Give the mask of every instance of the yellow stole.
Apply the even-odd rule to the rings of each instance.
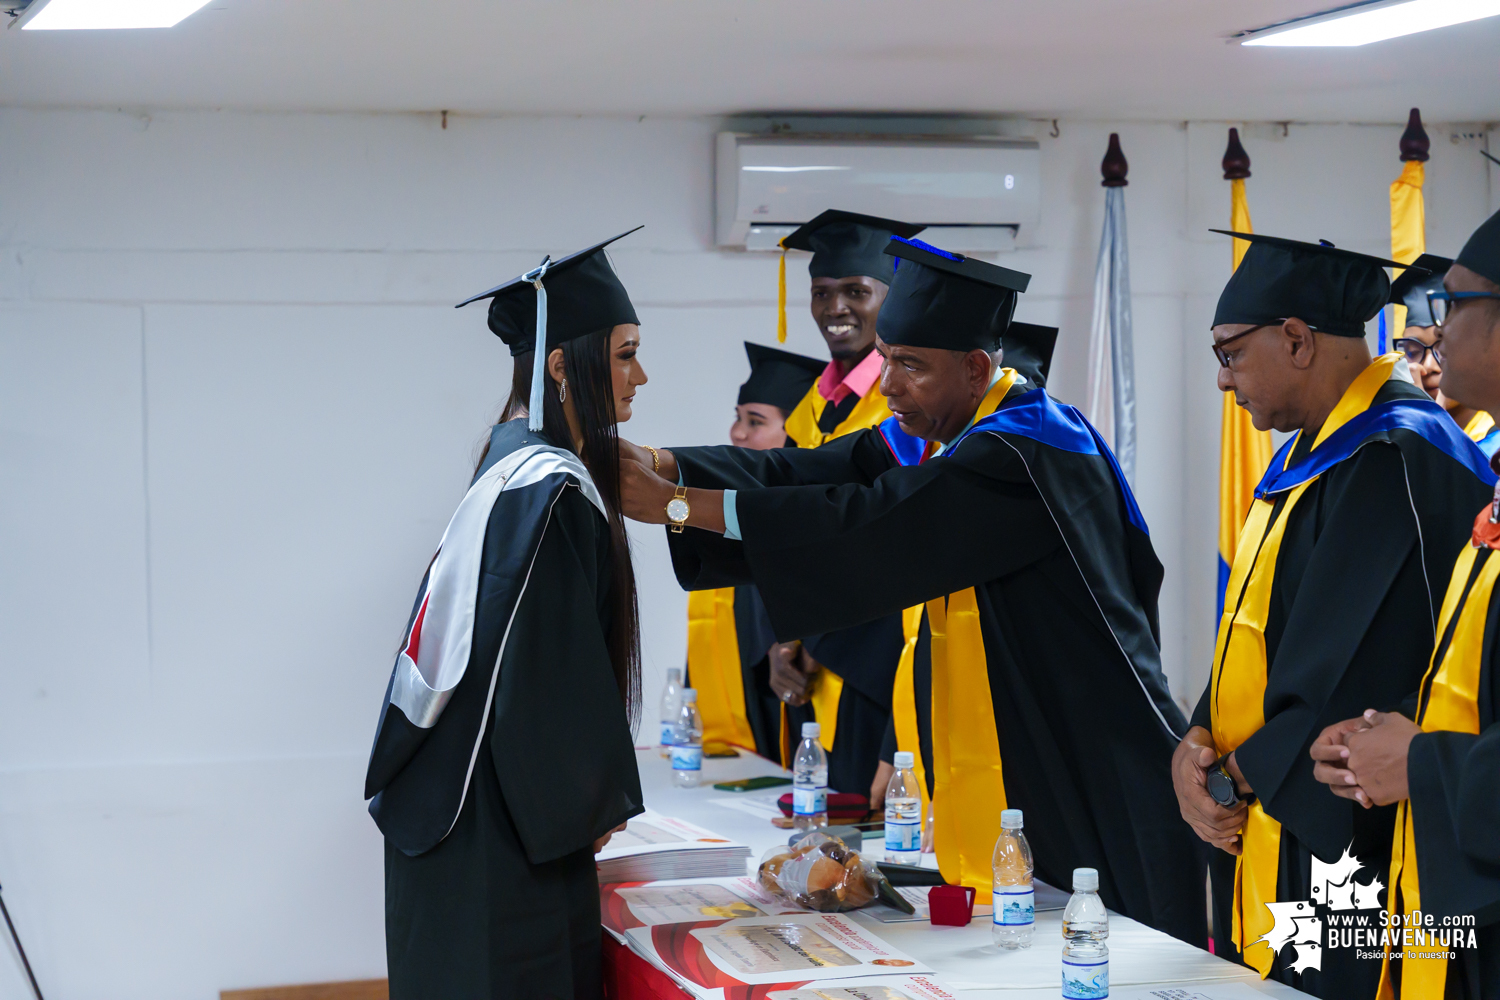
[[[734,615],[735,592],[732,587],[712,590],[690,592],[688,596],[688,624],[687,657],[689,679],[698,693],[698,705],[704,728],[704,741],[719,741],[753,749],[755,742],[746,711],[743,678]]]
[[[1275,498],[1254,500],[1238,539],[1216,642],[1215,670],[1211,682],[1212,735],[1220,755],[1231,752],[1264,725],[1264,701],[1268,668],[1264,633],[1278,556],[1289,514],[1316,477],[1290,491],[1278,516],[1272,521]],[[1232,909],[1232,937],[1245,962],[1258,970],[1263,978],[1269,973],[1275,954],[1261,938],[1272,930],[1275,921],[1266,903],[1276,900],[1281,826],[1256,799],[1250,806],[1242,836],[1243,853],[1237,859]],[[1387,382],[1400,355],[1390,353],[1374,360],[1350,385],[1323,425],[1313,444],[1314,449],[1350,419],[1368,409],[1376,393]]]
[[[1449,731],[1479,734],[1478,694],[1485,627],[1494,587],[1500,575],[1500,556],[1489,556],[1465,599],[1464,592],[1480,550],[1469,546],[1458,556],[1443,603],[1438,628],[1438,637],[1445,635],[1457,614],[1457,621],[1441,662],[1432,662],[1422,685],[1425,692],[1417,717],[1423,732]],[[1410,799],[1398,803],[1388,891],[1388,911],[1396,914],[1398,891],[1403,914],[1409,915],[1421,908],[1415,838]],[[1401,958],[1402,995],[1414,998],[1440,998],[1444,995],[1447,961],[1441,958],[1417,958],[1418,953],[1441,951],[1436,946],[1422,947],[1414,943]],[[1378,998],[1392,1000],[1395,995],[1390,965],[1391,950],[1388,946],[1384,957]],[[1406,923],[1392,925],[1404,930]]]
[[[975,589],[971,587],[906,610],[903,614],[904,643],[893,692],[893,712],[898,748],[914,752],[918,781],[926,799],[926,763],[921,756],[915,707],[914,666],[916,644],[923,613],[929,622],[932,684],[931,704],[934,846],[944,881],[976,888],[976,901],[985,902],[993,885],[992,857],[1006,798],[996,722]],[[1003,377],[990,388],[975,414],[975,421],[995,412],[1015,382],[1016,372],[1005,368]]]
[[[1477,443],[1483,439],[1495,426],[1495,420],[1487,411],[1478,411],[1470,420],[1463,430],[1466,436]]]
[[[825,406],[832,405],[819,393],[816,382],[785,420],[786,433],[801,448],[818,447],[836,438],[878,425],[892,415],[877,380],[845,419],[832,433],[824,433],[818,429],[819,418]]]

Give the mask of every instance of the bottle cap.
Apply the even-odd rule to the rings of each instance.
[[[809,738],[819,738],[821,734],[821,728],[819,722],[806,722],[802,724],[801,734],[804,739]]]
[[[1019,809],[1006,809],[1002,811],[1002,829],[1013,829],[1018,830],[1023,828],[1023,811]]]
[[[676,682],[680,684],[682,679],[682,668],[669,668],[667,671],[668,683]]]
[[[690,688],[685,688],[682,693],[682,698],[685,703],[695,703],[697,699],[697,693],[696,689]]]
[[[1099,886],[1099,877],[1097,869],[1091,868],[1075,868],[1073,874],[1073,891],[1097,891]]]
[[[894,767],[899,770],[909,769],[915,767],[915,757],[914,752],[908,751],[898,751],[894,753],[893,763]]]

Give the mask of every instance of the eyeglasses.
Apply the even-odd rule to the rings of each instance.
[[[1242,332],[1211,345],[1214,353],[1222,368],[1233,369],[1231,362],[1233,355],[1225,351],[1224,347],[1253,333],[1265,327],[1280,325],[1285,322],[1285,318],[1256,325]]]
[[[1402,353],[1409,364],[1419,365],[1424,363],[1428,352],[1432,352],[1434,357],[1438,357],[1438,344],[1429,345],[1418,339],[1404,337],[1395,339],[1392,343],[1393,349]],[[1440,365],[1442,359],[1438,358]]]
[[[1435,326],[1441,329],[1449,316],[1459,303],[1467,300],[1482,299],[1500,300],[1500,293],[1476,292],[1455,292],[1434,290],[1427,293],[1429,308],[1433,317]]]

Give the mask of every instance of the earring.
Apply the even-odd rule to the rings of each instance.
[[[567,383],[566,378],[562,378],[559,390],[559,399],[560,403],[566,401],[567,387]]]

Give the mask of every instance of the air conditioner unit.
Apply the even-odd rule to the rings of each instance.
[[[727,132],[718,134],[716,146],[716,242],[721,246],[758,250],[776,250],[780,239],[824,210],[834,208],[928,225],[921,238],[947,250],[978,252],[1012,249],[1018,236],[1024,239],[1037,224],[1040,195],[1039,143],[1027,139],[778,137]]]

